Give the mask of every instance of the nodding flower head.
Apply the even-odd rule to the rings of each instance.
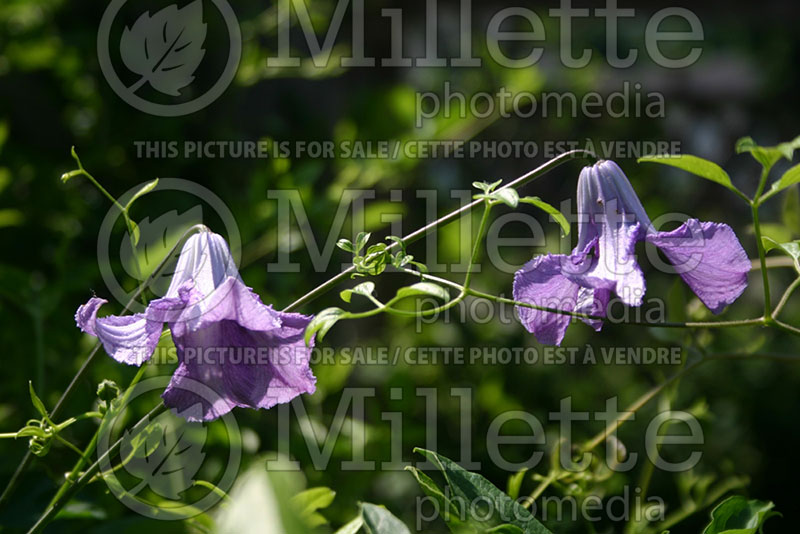
[[[177,352],[178,366],[162,396],[166,405],[191,419],[212,420],[228,412],[234,407],[267,408],[291,400],[301,393],[314,393],[316,380],[309,367],[310,346],[304,345],[303,334],[311,317],[275,311],[271,305],[264,305],[255,293],[243,283],[224,238],[209,231],[203,231],[190,237],[182,248],[171,283],[165,296],[150,303],[145,311],[134,315],[97,317],[98,309],[108,301],[94,297],[76,311],[76,322],[81,330],[98,338],[109,355],[117,361],[132,365],[140,365],[150,359],[160,339],[164,324],[168,324]],[[209,399],[192,385],[203,384],[218,394],[217,398]]]
[[[645,291],[645,279],[635,257],[635,244],[643,240],[658,247],[701,301],[715,314],[738,298],[746,288],[750,262],[732,229],[727,225],[690,219],[676,229],[668,232],[656,231],[628,179],[618,165],[611,161],[601,161],[582,170],[578,182],[577,202],[578,218],[578,243],[570,255],[545,255],[534,258],[515,274],[513,293],[516,300],[538,306],[605,318],[612,292],[626,305],[637,306],[642,304]],[[570,322],[571,316],[523,307],[517,307],[522,324],[542,343],[559,345]],[[599,331],[602,326],[602,320],[585,318],[585,322]]]

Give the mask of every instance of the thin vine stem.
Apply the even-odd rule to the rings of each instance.
[[[188,237],[199,231],[208,231],[207,227],[201,223],[188,228],[153,271],[135,291],[123,309],[120,315],[126,315],[140,296],[150,285],[166,266],[172,256],[185,242]],[[67,401],[74,392],[91,364],[95,359],[101,346],[101,342],[97,341],[82,364],[56,403],[49,415],[51,419],[57,418]],[[28,450],[0,496],[0,509],[5,505],[16,487],[22,474],[30,464],[35,456]]]
[[[396,296],[384,304],[373,297],[368,297],[378,306],[373,309],[357,313],[352,313],[347,316],[349,320],[366,318],[384,312],[407,317],[424,317],[436,315],[460,303],[469,293],[469,286],[474,266],[477,263],[491,210],[491,204],[487,199],[485,206],[473,247],[470,262],[467,268],[463,284],[453,283],[449,285],[458,289],[459,293],[456,297],[439,306],[419,312],[414,312],[393,308],[393,305],[405,298],[404,296]]]
[[[773,312],[773,317],[777,317],[783,309],[786,304],[793,293],[800,285],[800,278],[797,278],[791,283],[785,291],[781,298],[781,299],[774,309]]]
[[[520,187],[534,180],[568,161],[578,158],[597,160],[597,156],[593,152],[578,149],[566,152],[532,170],[497,188],[499,190]],[[386,251],[393,251],[399,248],[401,244],[406,245],[412,244],[438,228],[446,225],[457,220],[462,216],[483,203],[483,199],[478,199],[441,217],[421,228],[401,238],[400,242],[393,243],[386,247]],[[350,275],[356,272],[355,266],[351,266],[299,298],[284,309],[285,312],[293,311],[323,295],[342,282],[348,279]]]
[[[660,328],[732,328],[746,326],[757,326],[766,324],[763,318],[752,318],[748,319],[725,321],[693,322],[666,322],[626,321],[614,324],[619,324]],[[470,288],[466,288],[467,294],[475,297],[501,303],[529,308],[556,314],[565,315],[579,319],[602,320],[608,320],[606,317],[541,306],[530,303],[494,295]],[[420,277],[426,280],[449,286],[459,290],[464,289],[462,285],[446,279],[411,269],[402,269],[405,273]]]
[[[88,462],[95,450],[99,438],[100,432],[103,427],[101,422],[84,451],[77,450],[81,457],[67,476],[64,482],[59,488],[49,504],[50,507],[68,491],[70,486],[74,483],[82,469]],[[147,365],[142,365],[138,370],[123,394],[119,405],[124,406],[127,402],[136,384],[140,381],[147,369]],[[112,407],[108,409],[106,415],[115,413]]]
[[[687,365],[667,379],[649,390],[638,398],[625,409],[616,420],[611,422],[600,432],[592,438],[586,441],[581,448],[581,452],[589,452],[602,443],[623,424],[631,418],[633,414],[646,405],[666,387],[680,379],[692,371],[709,362],[724,360],[759,359],[767,359],[793,363],[800,363],[800,356],[784,354],[764,353],[749,354],[739,353],[704,354],[699,360]]]
[[[749,203],[751,208],[754,232],[761,270],[764,296],[764,315],[765,321],[769,322],[772,318],[771,299],[768,273],[766,262],[766,253],[762,239],[762,235],[759,218],[759,209],[763,193],[768,178],[770,167],[764,167],[759,182],[756,193],[753,198]]]
[[[71,500],[73,496],[89,482],[99,470],[102,462],[108,461],[118,452],[124,437],[120,437],[111,447],[81,475],[79,479],[64,492],[59,499],[52,503],[29,531],[28,534],[38,534],[53,520],[58,512]],[[146,425],[154,418],[166,411],[166,406],[161,402],[135,424],[131,431],[135,433],[140,430],[143,424]]]

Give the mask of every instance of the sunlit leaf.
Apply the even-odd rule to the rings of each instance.
[[[353,244],[350,240],[346,239],[341,239],[337,242],[336,246],[341,249],[347,252],[354,253],[355,249]]]
[[[570,231],[570,224],[566,218],[558,209],[543,201],[538,197],[520,197],[520,202],[532,205],[549,214],[561,227],[565,235],[569,235]]]
[[[405,298],[419,296],[432,296],[446,301],[450,300],[449,292],[443,287],[433,283],[427,282],[419,282],[410,286],[404,287],[398,290],[395,298]]]
[[[636,161],[640,163],[647,162],[658,163],[678,168],[719,184],[731,190],[736,190],[732,183],[728,174],[717,164],[708,160],[692,155],[659,155],[640,158]]]
[[[489,197],[494,200],[499,201],[504,203],[512,208],[517,208],[520,199],[517,191],[511,188],[506,188],[493,192]]]
[[[791,186],[799,182],[800,182],[800,164],[799,164],[792,167],[785,172],[780,179],[771,186],[771,190],[775,191],[779,191]]]
[[[42,401],[35,391],[31,381],[29,381],[29,392],[32,403],[34,407],[37,411],[43,417],[48,417],[47,409]]]
[[[769,170],[782,157],[790,161],[792,160],[794,150],[800,148],[800,135],[792,141],[783,143],[776,146],[760,146],[750,137],[744,137],[739,139],[736,144],[736,150],[737,154],[746,153],[750,153],[765,169]]]
[[[360,515],[343,526],[334,533],[336,534],[355,534],[359,532],[363,525],[363,520]]]
[[[124,208],[128,209],[132,206],[134,202],[143,196],[153,191],[157,187],[159,180],[157,178],[143,185],[132,197]]]
[[[800,272],[800,241],[796,241],[780,243],[769,237],[762,237],[762,243],[766,252],[776,249],[780,251],[794,260],[795,266]]]
[[[303,521],[311,528],[327,524],[327,520],[323,516],[318,513],[318,510],[326,508],[331,505],[335,497],[336,493],[328,487],[314,487],[306,490],[298,494],[293,496],[290,500],[291,505],[295,508],[301,520]]]
[[[355,243],[355,252],[357,253],[361,251],[366,245],[370,238],[371,234],[366,232],[360,232],[357,236]]]
[[[336,322],[347,315],[347,312],[337,307],[332,307],[322,311],[311,320],[306,329],[304,339],[306,345],[309,345],[312,338],[315,334],[319,334],[317,340],[322,341],[325,335]]]

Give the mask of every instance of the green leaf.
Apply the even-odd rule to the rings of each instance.
[[[473,187],[482,191],[487,194],[491,193],[496,187],[502,183],[502,180],[499,180],[492,183],[475,181],[472,184]]]
[[[336,246],[341,249],[345,251],[350,253],[354,253],[355,249],[353,244],[350,240],[346,239],[341,239],[337,242]]]
[[[32,403],[35,408],[43,418],[48,418],[48,413],[46,409],[44,404],[36,393],[32,384],[32,381],[29,381],[29,392]]]
[[[59,511],[55,518],[56,520],[73,519],[89,519],[97,521],[106,520],[108,517],[104,509],[98,505],[93,503],[72,501],[66,505]]]
[[[125,209],[127,210],[131,207],[133,203],[141,197],[153,191],[157,186],[160,179],[157,178],[147,183],[139,189],[127,203]]]
[[[363,525],[363,518],[359,515],[336,531],[335,534],[356,534],[360,530]]]
[[[534,206],[549,214],[561,227],[565,235],[569,235],[570,231],[570,224],[564,215],[557,209],[551,205],[543,201],[538,197],[525,197],[520,198],[520,202],[533,205]]]
[[[795,241],[783,243],[780,243],[769,237],[762,237],[762,243],[766,252],[776,249],[782,252],[790,257],[794,260],[796,269],[800,270],[800,241]]]
[[[326,519],[318,513],[318,510],[326,508],[331,505],[335,497],[336,493],[328,487],[318,487],[308,489],[294,496],[290,500],[291,505],[295,507],[299,516],[311,529],[328,523]]]
[[[771,191],[779,191],[797,183],[800,182],[800,164],[799,164],[792,167],[785,172],[780,179],[771,186]]]
[[[712,510],[711,515],[711,521],[703,531],[703,534],[755,534],[763,529],[763,524],[769,517],[781,514],[772,510],[774,503],[756,500],[748,500],[741,496],[731,496]]]
[[[794,187],[789,189],[784,197],[781,209],[781,220],[784,226],[793,234],[800,234],[800,188]]]
[[[782,157],[790,161],[792,160],[794,150],[800,148],[800,135],[792,141],[783,143],[776,146],[766,147],[757,145],[751,137],[744,137],[738,140],[736,144],[736,150],[737,154],[748,152],[755,159],[768,171]]]
[[[366,531],[370,534],[411,534],[406,525],[393,515],[384,507],[368,503],[362,503],[362,517]]]
[[[63,183],[65,183],[74,177],[82,174],[82,171],[79,169],[75,169],[77,170],[70,171],[62,174],[60,178]]]
[[[416,448],[415,452],[423,455],[439,469],[450,488],[453,504],[468,507],[455,516],[465,518],[470,526],[480,532],[509,524],[518,528],[524,534],[553,534],[548,529],[531,515],[528,511],[482,476],[465,470],[452,461],[432,451]],[[469,508],[481,504],[481,514],[469,514]],[[491,506],[491,514],[486,514],[486,506]],[[508,530],[500,530],[497,532],[513,532]],[[424,485],[423,490],[427,491]]]
[[[366,281],[356,286],[352,289],[353,293],[364,296],[370,296],[374,293],[375,287],[375,283],[370,281]]]
[[[520,489],[523,481],[528,470],[528,468],[524,468],[514,474],[510,476],[507,487],[507,494],[513,499],[517,499],[519,495]]]
[[[419,296],[432,296],[443,300],[446,302],[450,300],[450,296],[448,290],[443,287],[433,283],[427,282],[419,282],[410,286],[404,287],[399,289],[395,297],[397,299]]]
[[[468,524],[461,520],[461,515],[456,501],[449,500],[437,485],[427,474],[412,466],[407,466],[406,470],[411,472],[426,495],[436,500],[438,507],[438,514],[447,524],[452,533],[466,531],[466,525]]]
[[[332,307],[322,311],[311,320],[306,329],[304,338],[306,346],[308,346],[312,337],[318,333],[318,340],[322,341],[325,335],[336,322],[349,314],[340,308]]]
[[[439,502],[440,510],[443,510],[448,505],[446,498],[440,489],[430,477],[422,471],[412,466],[407,466],[405,469],[410,472],[416,479],[418,483],[422,488],[425,493],[432,497],[436,498]],[[453,510],[456,510],[452,503],[449,503]]]
[[[681,169],[724,186],[730,190],[734,191],[738,191],[733,185],[728,174],[717,164],[699,157],[691,155],[660,155],[638,158],[637,163],[649,162],[667,165]]]
[[[519,196],[516,190],[511,188],[505,188],[494,192],[490,195],[490,199],[504,203],[512,208],[517,208],[519,201]]]
[[[520,527],[510,524],[503,524],[484,531],[488,534],[524,534],[524,531]]]
[[[371,234],[366,232],[359,232],[356,238],[355,245],[355,252],[357,253],[361,251],[366,245],[370,238]]]

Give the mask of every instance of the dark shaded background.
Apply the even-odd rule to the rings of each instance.
[[[603,61],[604,22],[593,18],[576,23],[575,48],[593,48],[594,60],[587,69],[569,70],[558,64],[558,29],[542,3],[528,4],[546,21],[548,36],[541,64],[520,73],[485,62],[483,69],[361,69],[318,72],[268,70],[262,62],[276,47],[274,4],[239,1],[234,7],[242,28],[244,51],[237,78],[218,102],[184,118],[152,117],[128,106],[108,86],[97,63],[96,34],[105,3],[46,0],[4,0],[0,5],[0,251],[0,342],[4,360],[0,406],[3,431],[13,431],[35,415],[26,395],[29,379],[51,407],[92,345],[74,326],[73,311],[94,292],[109,297],[96,264],[97,231],[110,205],[87,181],[77,178],[63,185],[58,176],[74,167],[68,152],[74,144],[86,166],[115,196],[153,177],[182,177],[209,187],[232,209],[242,234],[243,277],[265,300],[281,308],[337,271],[337,262],[326,272],[313,272],[302,249],[292,256],[304,266],[301,273],[269,274],[265,265],[276,259],[276,210],[268,189],[299,188],[319,243],[325,238],[343,188],[376,188],[378,200],[387,200],[390,189],[404,190],[405,232],[424,224],[423,201],[414,199],[414,190],[436,188],[446,200],[451,189],[467,189],[473,180],[511,179],[541,163],[543,159],[320,160],[137,158],[134,142],[144,140],[508,139],[513,140],[679,140],[683,150],[723,164],[737,186],[750,194],[756,187],[759,168],[750,158],[734,154],[735,139],[748,134],[766,146],[798,135],[798,6],[789,2],[764,1],[743,7],[725,3],[686,3],[703,21],[705,36],[702,59],[690,68],[671,71],[652,64],[641,49],[639,61],[630,69],[614,70]],[[440,453],[458,458],[459,412],[446,387],[472,387],[475,405],[472,417],[475,458],[484,461],[483,473],[502,488],[508,474],[492,468],[486,457],[485,429],[497,413],[524,408],[543,420],[569,394],[578,409],[600,410],[606,397],[618,395],[625,404],[660,380],[670,368],[598,365],[594,366],[329,366],[317,368],[319,392],[304,401],[313,421],[329,424],[344,386],[377,387],[378,400],[368,405],[369,457],[386,457],[390,438],[379,411],[399,409],[389,398],[390,387],[404,388],[404,459],[412,460],[411,448],[424,445],[424,400],[412,398],[414,387],[439,387]],[[784,531],[797,522],[796,413],[799,397],[797,366],[766,361],[711,363],[682,382],[676,406],[686,408],[707,402],[705,455],[697,472],[722,478],[736,474],[752,478],[744,493],[774,502],[783,515],[772,528]],[[414,91],[440,91],[445,80],[468,94],[504,86],[533,91],[617,91],[624,79],[666,96],[666,118],[564,118],[432,120],[424,132],[413,128]],[[731,193],[688,175],[618,157],[652,216],[672,210],[730,224],[755,258],[748,209]],[[416,336],[407,322],[381,317],[335,328],[325,343],[335,347],[357,345],[525,346],[536,342],[518,326],[451,322],[427,326]],[[360,473],[318,472],[306,470],[310,485],[331,485],[339,495],[327,514],[335,526],[349,519],[359,499],[383,503],[413,525],[414,497],[422,494],[408,473]],[[73,453],[58,447],[34,463],[11,505],[0,511],[4,531],[27,527],[46,504]],[[173,531],[184,527],[145,520],[131,513],[95,484],[79,497],[106,519],[78,518],[54,523],[51,532]],[[388,32],[379,8],[402,6],[406,24],[406,49],[412,56],[423,47],[424,4],[370,2],[367,8],[367,52],[380,57],[389,54]],[[794,353],[796,339],[754,329],[698,333],[695,343],[717,352],[751,350]],[[567,346],[670,345],[674,333],[610,326],[597,336],[584,326],[572,326]],[[275,449],[276,413],[238,410],[235,415],[250,437],[250,456]],[[580,163],[568,163],[527,190],[555,204],[572,196]],[[95,384],[105,376],[125,383],[133,372],[102,357],[69,404],[77,414],[93,402]],[[638,2],[636,19],[621,24],[620,45],[641,47],[645,19],[657,10],[675,3]],[[444,55],[457,55],[456,6],[441,2],[439,40]],[[155,195],[141,200],[132,214],[136,220],[187,207],[182,199]],[[766,205],[764,220],[777,225],[770,230],[798,237],[797,215],[783,216],[781,199]],[[6,481],[25,452],[25,442],[1,440],[0,480]],[[482,2],[472,8],[476,50],[482,55],[486,21],[504,2]],[[757,317],[761,300],[757,276],[729,317]],[[486,291],[510,293],[511,278],[486,267],[475,283]],[[652,271],[648,276],[650,296],[681,294],[674,277]],[[639,450],[650,406],[620,434],[630,450]],[[651,492],[664,496],[670,507],[680,506],[674,478],[656,473]],[[213,68],[227,52],[217,28],[211,28],[206,53]],[[324,28],[334,5],[329,2],[312,2],[315,20]],[[706,511],[672,530],[695,533],[702,528]],[[441,261],[459,254],[453,239],[440,239]],[[302,310],[311,314],[338,301],[334,292]],[[349,13],[333,56],[348,51]],[[92,429],[86,425],[69,431],[74,442],[85,442]],[[302,441],[296,433],[292,451],[305,467]],[[522,264],[531,253],[515,249],[506,260]],[[601,428],[593,422],[575,430],[582,439]],[[787,271],[773,274],[776,288],[790,282]],[[345,442],[336,448],[334,459],[347,459],[350,450]],[[379,208],[368,216],[369,229],[378,230]],[[798,307],[790,304],[786,319],[798,320]],[[524,460],[531,452],[521,449],[508,454]],[[525,235],[523,227],[508,227],[508,235]],[[295,31],[295,44],[305,57],[306,49]],[[385,292],[402,281],[388,277]],[[456,203],[442,201],[440,213]],[[410,250],[423,258],[423,245]]]

